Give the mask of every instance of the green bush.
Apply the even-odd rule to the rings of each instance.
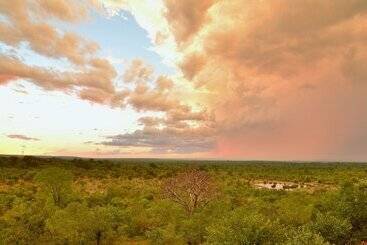
[[[224,217],[220,220],[218,220],[208,227],[207,244],[234,244],[271,244],[281,239],[281,231],[282,227],[280,225],[269,220],[265,217],[256,213],[252,213],[247,210],[242,209],[238,209],[230,213],[228,217]]]
[[[317,233],[321,234],[325,239],[331,243],[336,244],[345,244],[350,234],[352,227],[349,221],[341,217],[334,216],[328,213],[324,214],[318,213],[315,218],[315,219],[311,225],[312,229]]]

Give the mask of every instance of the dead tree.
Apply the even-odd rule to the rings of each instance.
[[[190,216],[194,211],[196,209],[205,205],[214,197],[216,192],[216,188],[212,180],[209,175],[205,172],[194,169],[184,172],[178,174],[177,176],[170,178],[164,182],[163,187],[163,191],[165,196],[183,207]]]

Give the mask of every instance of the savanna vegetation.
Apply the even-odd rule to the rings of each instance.
[[[0,157],[0,244],[286,244],[290,245],[307,244],[363,244],[367,239],[367,165],[362,163],[314,163],[270,162],[201,161],[142,159],[104,160],[61,158],[11,157]]]

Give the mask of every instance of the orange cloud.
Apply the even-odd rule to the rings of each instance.
[[[124,92],[116,91],[113,82],[117,75],[113,66],[105,59],[95,57],[95,53],[99,48],[97,44],[86,40],[73,33],[68,32],[63,33],[43,21],[44,18],[53,18],[69,22],[78,21],[87,17],[91,2],[87,1],[82,1],[77,3],[68,0],[64,1],[47,1],[43,0],[31,1],[16,0],[14,1],[4,1],[0,3],[0,12],[6,16],[7,21],[0,22],[0,40],[6,44],[17,48],[20,44],[24,42],[28,43],[31,49],[41,55],[48,57],[61,59],[65,58],[75,65],[75,71],[71,72],[61,72],[41,67],[31,66],[22,62],[20,58],[5,56],[0,56],[0,84],[4,84],[17,79],[25,79],[47,90],[60,90],[68,92],[72,91],[78,93],[80,98],[96,103],[109,104],[113,106],[122,105],[125,96]]]
[[[153,72],[153,68],[145,64],[143,60],[137,59],[135,59],[131,61],[130,65],[123,75],[123,78],[125,82],[144,82],[149,80],[152,76]]]
[[[4,74],[0,74],[0,85],[6,84],[7,83],[13,80],[15,80],[18,78],[15,76]]]
[[[180,67],[182,70],[185,76],[188,80],[193,80],[196,76],[203,68],[204,67],[206,62],[207,62],[204,56],[197,53],[193,53],[186,56],[183,61],[180,65]]]
[[[65,0],[61,1],[57,0],[38,0],[38,6],[43,15],[53,17],[55,17],[64,21],[78,21],[86,18],[87,14],[87,10],[88,4],[92,4],[94,2],[82,1],[76,2],[72,0]]]
[[[367,109],[362,104],[366,103],[367,88],[366,79],[367,49],[365,44],[367,16],[367,2],[362,0],[344,1],[248,1],[234,0],[232,1],[212,1],[205,7],[192,12],[194,24],[186,20],[188,9],[192,10],[196,5],[183,0],[179,3],[167,1],[167,19],[178,43],[191,39],[180,48],[184,58],[178,65],[186,78],[197,87],[208,110],[214,114],[216,134],[218,142],[217,154],[224,157],[285,158],[308,158],[319,159],[342,158],[366,156],[362,149],[367,147],[367,141],[363,138],[367,133],[366,127],[363,126],[367,119]],[[196,26],[190,30],[188,26]]]
[[[62,34],[56,29],[43,21],[42,18],[47,17],[53,17],[65,21],[73,21],[86,15],[83,6],[78,6],[81,4],[73,4],[68,1],[28,1],[16,0],[14,1],[5,1],[0,4],[0,10],[8,19],[10,23],[4,22],[0,24],[0,40],[7,44],[15,47],[19,46],[21,42],[27,42],[33,50],[43,55],[54,58],[66,58],[70,61],[79,65],[87,62],[89,55],[94,53],[98,48],[98,44],[87,41],[80,37],[72,33],[66,33]]]
[[[187,41],[201,29],[204,24],[208,21],[207,10],[214,4],[215,0],[203,0],[199,1],[191,0],[185,1],[165,0],[167,11],[166,17],[171,26],[171,29],[175,36],[177,43],[183,43]]]
[[[25,79],[43,88],[73,92],[82,99],[97,103],[115,106],[128,105],[140,112],[152,111],[160,112],[160,116],[141,117],[139,121],[141,128],[132,133],[109,136],[101,143],[108,146],[147,147],[153,152],[172,153],[213,152],[214,156],[260,158],[362,159],[366,157],[367,141],[367,95],[367,48],[365,43],[367,36],[367,2],[363,0],[258,1],[226,0],[182,1],[164,0],[166,11],[163,15],[167,19],[153,28],[150,21],[141,21],[146,27],[149,22],[149,36],[159,47],[168,44],[164,52],[175,59],[184,77],[178,77],[181,73],[171,77],[159,76],[155,79],[153,68],[138,59],[132,61],[122,77],[130,90],[117,91],[112,81],[117,77],[116,71],[107,60],[96,57],[97,45],[72,33],[63,33],[41,20],[45,17],[66,21],[78,21],[88,16],[88,8],[77,6],[70,8],[69,1],[32,1],[13,0],[0,2],[0,11],[8,20],[0,23],[0,41],[14,47],[26,42],[33,51],[48,57],[66,59],[76,68],[71,72],[62,72],[25,64],[20,58],[0,56],[0,84],[8,83],[19,78]],[[194,99],[202,104],[194,111]],[[182,94],[188,95],[184,102]],[[174,38],[177,45],[172,44]]]
[[[127,91],[118,92],[113,94],[107,93],[100,89],[91,88],[87,88],[80,91],[79,96],[81,99],[89,101],[94,103],[101,104],[109,105],[113,107],[122,106],[128,93]]]
[[[157,89],[162,91],[171,89],[173,87],[173,83],[172,80],[164,76],[160,76],[156,79]]]
[[[81,72],[62,72],[52,71],[42,67],[30,66],[21,62],[21,61],[15,58],[0,56],[0,74],[4,81],[11,79],[18,78],[28,79],[37,85],[47,90],[72,90],[76,87],[94,89],[95,92],[98,88],[102,92],[100,96],[105,95],[106,97],[111,96],[115,96],[117,94],[111,80],[116,76],[116,74],[113,68],[106,60],[96,59],[91,62],[91,67],[86,69]]]
[[[209,120],[210,117],[207,112],[203,110],[195,112],[191,107],[178,100],[175,92],[172,92],[173,82],[166,77],[160,76],[155,80],[155,87],[149,87],[146,83],[142,82],[138,83],[132,91],[128,95],[126,100],[128,104],[134,108],[139,111],[157,111],[165,113],[165,120],[161,122],[167,126],[167,124],[173,124],[177,123],[176,126],[181,124],[184,121],[196,121],[196,122]],[[183,126],[187,126],[186,122]]]

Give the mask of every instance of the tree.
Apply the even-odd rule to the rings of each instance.
[[[46,219],[47,215],[43,205],[34,201],[33,202],[20,198],[16,198],[13,204],[11,209],[7,210],[0,221],[0,226],[3,221],[2,228],[0,227],[0,244],[33,244],[33,241],[38,240],[44,232],[44,220]]]
[[[65,242],[76,243],[82,243],[87,241],[90,235],[86,233],[89,229],[90,222],[89,213],[87,206],[79,203],[70,203],[65,209],[61,209],[55,212],[55,213],[51,218],[47,220],[46,225],[48,229],[52,235],[53,239],[51,240],[57,240]]]
[[[276,213],[280,221],[285,224],[295,226],[300,226],[309,223],[311,219],[313,207],[312,204],[312,200],[305,193],[299,192],[300,193],[290,193],[282,198],[275,203],[277,208]]]
[[[55,167],[52,167],[41,170],[35,177],[35,180],[39,183],[44,187],[46,191],[50,192],[53,200],[56,205],[61,206],[65,200],[67,194],[71,188],[72,179],[72,175],[69,171],[59,168]]]
[[[117,209],[113,207],[108,206],[106,207],[102,207],[98,206],[90,210],[91,218],[91,224],[90,228],[95,240],[97,245],[101,244],[102,240],[105,239],[110,236],[114,233],[113,228],[117,226],[116,215],[119,213]]]
[[[176,176],[168,179],[164,182],[163,187],[163,191],[165,196],[175,202],[182,206],[187,212],[190,215],[198,208],[205,205],[214,197],[216,192],[216,188],[212,180],[206,172],[195,169],[180,173]]]
[[[312,224],[311,226],[315,231],[319,233],[328,241],[334,244],[345,244],[349,235],[352,226],[349,221],[341,217],[334,216],[328,213],[324,214],[318,213],[316,216],[315,220]]]
[[[212,223],[207,229],[208,233],[207,238],[207,244],[222,245],[241,244],[245,245],[258,244],[277,244],[278,241],[282,240],[282,235],[284,232],[281,226],[277,223],[273,223],[268,219],[262,215],[257,213],[251,212],[247,209],[240,208],[235,210],[227,215],[222,217],[217,221]]]
[[[337,196],[338,205],[337,209],[342,216],[350,221],[353,227],[353,233],[359,233],[358,237],[362,240],[363,239],[367,239],[367,184],[354,185],[352,184],[345,184],[342,188],[338,197]]]
[[[74,202],[68,205],[65,209],[59,210],[47,221],[47,227],[53,236],[60,241],[66,241],[72,243],[87,243],[93,241],[98,245],[102,243],[102,241],[113,236],[114,234],[114,227],[117,227],[116,215],[118,214],[117,209],[109,206],[105,207],[98,206],[93,208],[90,208],[85,204]]]

